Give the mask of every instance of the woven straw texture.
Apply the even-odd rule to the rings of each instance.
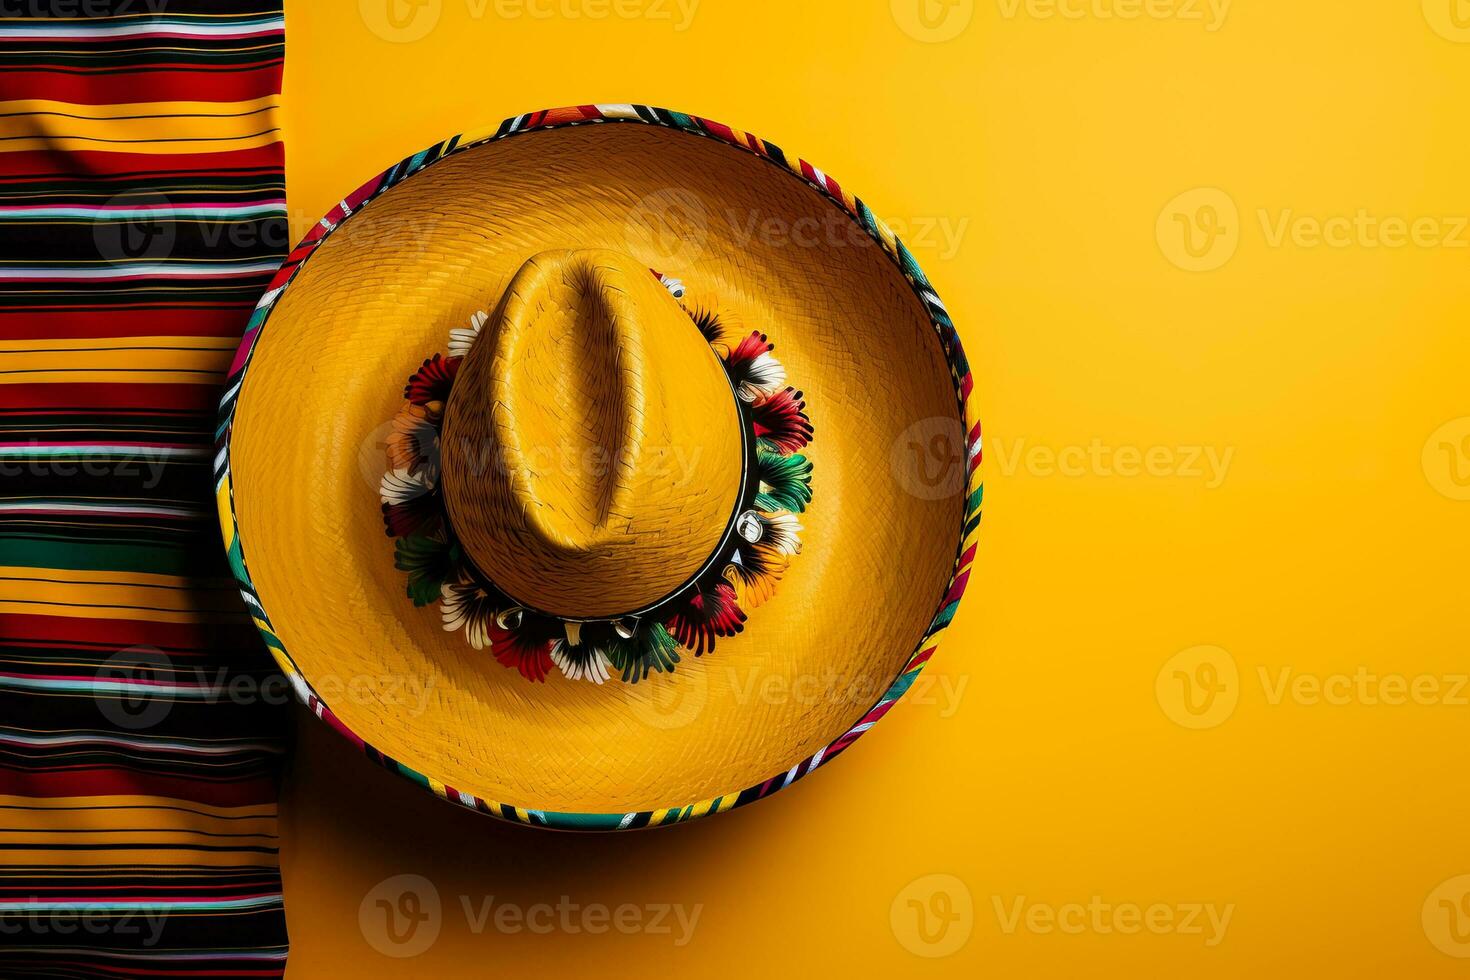
[[[821,173],[764,142],[706,120],[635,106],[588,106],[515,118],[493,133],[455,138],[404,162],[348,197],[292,255],[243,343],[227,398],[218,487],[227,548],[263,633],[311,708],[378,759],[459,803],[519,821],[565,828],[623,828],[664,824],[730,808],[771,793],[836,756],[890,708],[928,659],[965,586],[979,520],[979,427],[967,406],[971,378],[946,312],[907,252],[862,204]],[[691,295],[771,334],[784,365],[803,385],[818,435],[810,448],[817,500],[803,517],[805,549],[774,598],[710,656],[686,659],[674,676],[602,689],[562,680],[529,686],[408,603],[380,524],[375,487],[383,468],[381,436],[401,400],[401,383],[426,354],[443,348],[445,331],[504,293],[529,256],[565,248],[611,249],[685,280]],[[959,433],[967,478],[952,494],[922,493],[891,460],[913,433],[947,419]],[[322,701],[318,689],[362,677],[419,678],[428,696],[405,704],[377,695]],[[766,222],[789,228],[832,226],[834,208],[863,231],[812,247],[748,232]],[[699,228],[675,245],[646,234],[649,217],[673,197]],[[659,125],[584,125],[615,120]]]

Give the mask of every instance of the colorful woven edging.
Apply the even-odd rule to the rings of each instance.
[[[348,195],[311,229],[286,260],[257,307],[234,360],[220,410],[215,478],[217,501],[229,561],[260,632],[301,699],[312,712],[358,746],[375,762],[420,784],[445,800],[513,822],[566,830],[621,830],[667,825],[733,809],[773,794],[835,758],[882,718],[911,687],[950,624],[966,587],[975,555],[983,499],[981,427],[972,402],[973,379],[952,320],[939,297],[903,243],[869,208],[824,172],[757,137],[700,117],[642,105],[604,104],[545,110],[508,119],[497,128],[452,137],[398,163]],[[611,123],[648,124],[714,139],[751,152],[805,180],[837,204],[895,260],[925,308],[945,350],[966,432],[966,495],[953,576],[923,639],[886,692],[850,729],[809,758],[763,782],[740,791],[695,803],[627,813],[572,813],[532,809],[476,797],[415,771],[382,753],[353,733],[313,691],[276,635],[251,581],[238,532],[229,467],[230,435],[237,397],[255,345],[279,296],[326,236],[384,192],[440,159],[481,144],[526,133],[568,126]]]

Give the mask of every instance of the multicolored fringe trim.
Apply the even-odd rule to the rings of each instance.
[[[746,442],[755,447],[756,476],[735,511],[735,533],[706,566],[709,571],[680,592],[659,601],[648,616],[622,616],[594,622],[563,620],[525,608],[507,596],[469,558],[453,528],[439,483],[441,433],[447,405],[461,364],[489,317],[483,310],[472,315],[468,327],[450,330],[447,356],[436,352],[409,378],[387,442],[387,468],[379,487],[386,533],[395,540],[395,566],[409,577],[405,594],[419,607],[438,602],[445,631],[460,631],[475,650],[489,646],[496,660],[531,681],[544,682],[556,667],[568,679],[602,684],[615,672],[625,683],[636,683],[654,673],[673,673],[684,648],[698,657],[714,650],[717,639],[742,633],[748,610],[769,600],[801,544],[798,518],[812,499],[812,463],[799,452],[814,435],[802,393],[786,385],[786,375],[766,335],[756,330],[732,345],[718,311],[684,307],[693,324],[721,360],[736,397],[750,406]],[[685,289],[681,281],[654,271],[654,275],[682,305]]]
[[[818,168],[751,134],[696,116],[635,104],[595,104],[540,111],[507,119],[495,129],[458,135],[403,160],[349,194],[310,230],[281,267],[253,316],[232,365],[221,411],[216,475],[216,493],[228,558],[259,631],[306,707],[362,750],[370,759],[458,805],[517,823],[566,830],[622,830],[664,826],[734,809],[769,796],[836,758],[889,712],[914,683],[952,621],[970,577],[982,518],[982,429],[973,400],[973,376],[949,312],[908,249],[863,202]],[[848,730],[806,760],[747,789],[696,802],[625,813],[578,813],[543,810],[479,798],[402,764],[367,743],[343,723],[310,686],[276,634],[252,584],[236,522],[229,467],[230,429],[240,386],[261,333],[281,293],[326,238],[352,216],[388,190],[439,160],[477,145],[542,130],[597,124],[653,124],[698,138],[708,138],[748,151],[805,181],[846,212],[897,264],[931,320],[947,359],[966,436],[966,483],[953,575],[924,636],[887,690]]]

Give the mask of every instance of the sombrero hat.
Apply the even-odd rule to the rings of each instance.
[[[227,552],[257,625],[302,701],[376,760],[460,804],[521,822],[561,828],[610,829],[661,825],[732,808],[770,794],[832,759],[883,716],[911,685],[952,616],[968,576],[980,506],[980,430],[969,408],[970,374],[947,311],[907,250],[871,211],[826,174],[766,141],[698,117],[635,105],[598,105],[520,115],[492,131],[455,137],[401,162],[342,200],[296,247],[258,307],[236,358],[223,404],[216,486]]]

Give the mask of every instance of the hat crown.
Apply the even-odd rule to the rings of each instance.
[[[637,613],[674,593],[699,573],[728,531],[741,493],[745,454],[742,425],[730,383],[718,358],[681,307],[644,265],[615,251],[588,249],[543,251],[523,263],[466,354],[445,411],[442,446],[443,486],[448,514],[470,560],[517,603],[567,619],[609,618]]]

